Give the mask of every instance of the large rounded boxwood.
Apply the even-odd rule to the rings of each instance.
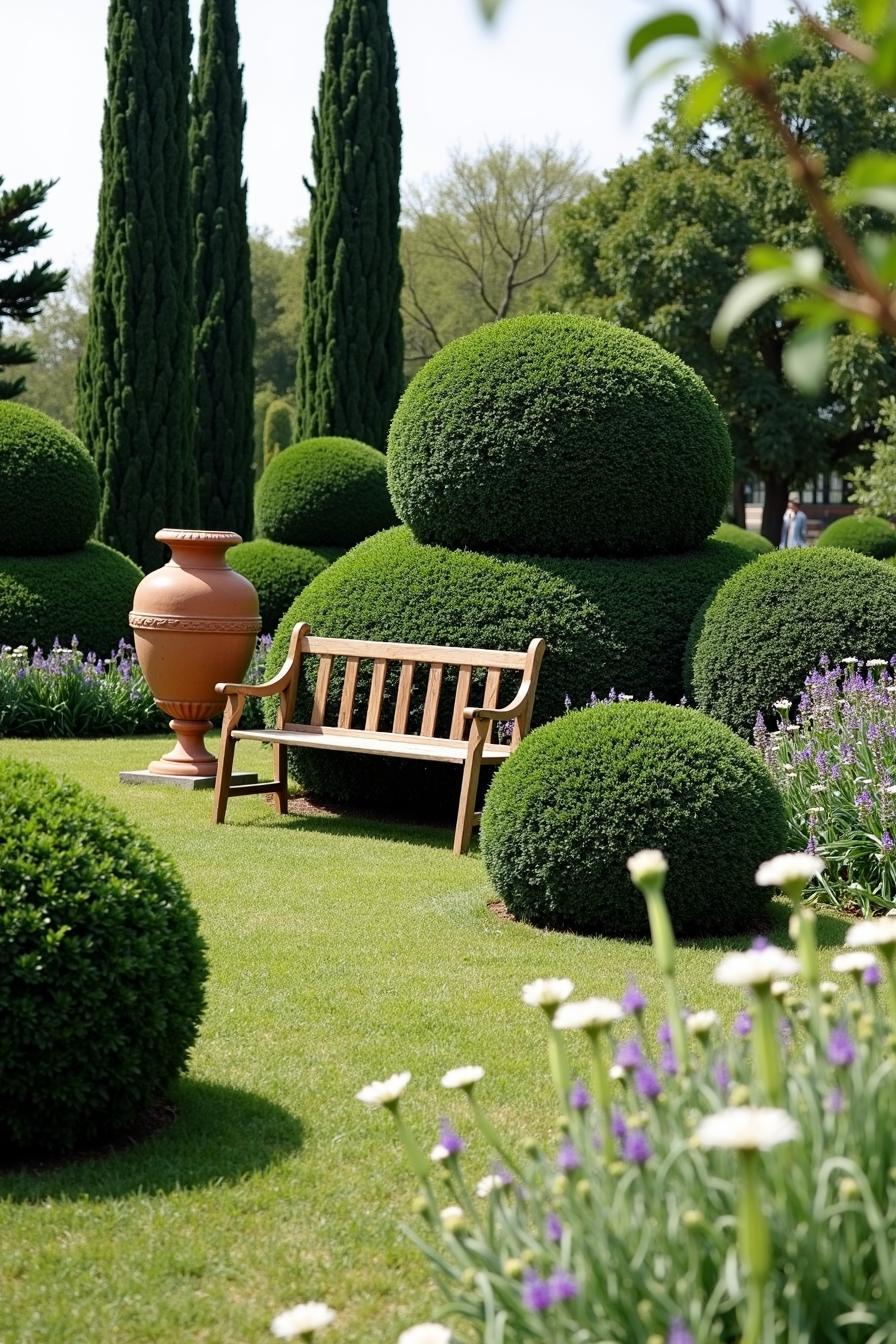
[[[327,560],[319,553],[304,548],[261,539],[233,546],[227,553],[227,560],[231,567],[250,581],[258,593],[263,633],[273,634],[286,610],[311,580],[327,566]]]
[[[143,574],[129,558],[96,541],[90,541],[83,549],[56,556],[0,556],[0,644],[30,644],[33,639],[46,650],[57,636],[66,645],[73,633],[78,636],[82,652],[94,651],[105,657],[121,637],[130,638],[128,618],[134,592]]]
[[[304,619],[316,635],[523,650],[534,635],[544,636],[547,646],[535,703],[535,722],[542,722],[563,712],[567,695],[576,707],[615,690],[636,695],[678,699],[682,694],[681,659],[693,615],[716,586],[750,559],[741,550],[717,541],[684,555],[635,559],[568,559],[498,556],[417,543],[407,528],[396,528],[368,539],[315,578],[283,617],[269,657],[268,670],[276,670],[284,658],[293,624]],[[312,791],[343,799],[374,797],[388,786],[393,795],[401,779],[448,778],[456,800],[456,773],[437,766],[426,768],[320,752],[293,753],[293,772]],[[298,711],[306,711],[315,668],[310,663]],[[422,676],[412,702],[412,726],[422,710]],[[341,678],[333,677],[330,712],[335,712]],[[511,699],[516,684],[508,677],[502,698]],[[447,683],[442,702],[450,707],[452,687]],[[387,696],[382,722],[387,722],[392,702]],[[369,684],[361,679],[358,704]]]
[[[850,515],[838,519],[827,526],[817,538],[816,545],[822,547],[834,547],[847,549],[879,559],[886,559],[896,554],[896,527],[884,519],[870,515]]]
[[[401,397],[390,431],[388,461],[390,489],[398,514],[422,541],[488,550],[566,555],[628,555],[669,553],[697,546],[711,534],[723,511],[731,484],[732,454],[726,425],[706,385],[687,365],[645,336],[592,317],[539,313],[492,323],[447,345],[423,366]]]
[[[387,486],[384,454],[354,439],[331,437],[308,439],[278,453],[267,466],[258,485],[255,498],[256,530],[259,536],[285,544],[306,547],[321,545],[348,547],[397,521]]]
[[[492,884],[512,915],[540,926],[608,936],[647,936],[648,926],[643,896],[631,885],[625,859],[642,848],[661,848],[670,861],[666,900],[676,932],[697,936],[754,929],[768,904],[769,892],[755,884],[757,863],[786,847],[786,817],[780,793],[757,753],[722,725],[693,710],[654,703],[610,704],[572,713],[534,731],[499,769],[486,796],[481,833],[482,852]]]
[[[0,762],[0,948],[0,1154],[60,1153],[129,1131],[154,1104],[163,1099],[186,1062],[203,1009],[206,966],[196,915],[172,862],[105,802],[33,765],[7,760]]]
[[[0,401],[0,555],[38,555],[63,553],[81,547],[92,534],[99,516],[99,477],[93,461],[78,438],[50,417],[29,407],[9,401]]]
[[[694,636],[690,645],[690,678],[697,705],[743,735],[750,736],[758,712],[768,714],[777,699],[795,699],[822,652],[832,656],[889,657],[896,649],[896,571],[866,556],[837,548],[789,549],[758,558],[726,581],[695,620]]]
[[[712,535],[714,539],[726,542],[738,546],[754,555],[763,554],[773,551],[775,547],[770,541],[759,533],[747,529],[734,524],[725,522],[720,524]]]

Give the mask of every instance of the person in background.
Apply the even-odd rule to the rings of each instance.
[[[788,501],[787,508],[783,517],[782,529],[779,549],[799,548],[807,547],[807,515],[799,508],[799,500],[795,497],[791,497]]]

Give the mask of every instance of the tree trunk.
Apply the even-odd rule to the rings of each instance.
[[[733,481],[731,506],[732,510],[732,520],[735,525],[746,528],[745,481],[737,478]]]
[[[763,509],[761,531],[763,536],[777,546],[780,541],[783,515],[786,509],[790,484],[787,479],[773,473],[764,476],[765,498]]]

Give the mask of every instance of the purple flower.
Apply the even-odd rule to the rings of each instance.
[[[860,810],[870,809],[874,803],[871,795],[866,787],[854,799],[855,806]]]
[[[657,1030],[657,1041],[662,1045],[670,1045],[672,1038],[670,1025],[666,1019],[663,1019],[660,1024]]]
[[[843,1111],[844,1099],[842,1091],[838,1088],[833,1088],[828,1093],[824,1103],[824,1107],[826,1111],[832,1114],[839,1114]]]
[[[677,1060],[673,1049],[669,1044],[662,1049],[660,1060],[660,1067],[667,1076],[672,1077],[676,1075],[678,1071]]]
[[[556,1158],[556,1166],[561,1172],[569,1173],[578,1169],[581,1164],[580,1156],[575,1146],[569,1139],[565,1139],[561,1145]]]
[[[466,1147],[464,1140],[454,1130],[447,1119],[442,1118],[440,1122],[439,1139],[440,1143],[450,1155],[457,1155],[464,1151]]]
[[[563,1269],[556,1269],[549,1279],[548,1284],[552,1303],[560,1303],[574,1299],[578,1295],[579,1287],[575,1278]]]
[[[635,1037],[620,1043],[616,1051],[614,1063],[625,1070],[637,1069],[644,1061],[644,1055],[639,1040]]]
[[[742,1011],[736,1015],[733,1025],[732,1030],[735,1035],[742,1038],[749,1036],[752,1030],[752,1017],[747,1011]]]
[[[778,1019],[777,1028],[778,1035],[782,1045],[786,1048],[791,1044],[793,1033],[792,1024],[788,1018],[783,1016]]]
[[[666,1344],[694,1344],[694,1338],[682,1318],[675,1318],[670,1324],[666,1340]]]
[[[888,829],[885,829],[881,837],[881,847],[883,851],[888,853],[892,851],[894,847],[894,842],[893,838],[890,834]]]
[[[751,946],[753,951],[765,951],[769,946],[769,941],[767,937],[760,935],[753,939]]]
[[[731,1084],[731,1074],[727,1062],[723,1059],[718,1059],[713,1066],[713,1075],[716,1085],[720,1092],[727,1092]]]
[[[625,1014],[640,1016],[646,1007],[646,999],[640,988],[634,981],[630,981],[620,1000],[620,1004]]]
[[[653,1068],[645,1060],[636,1070],[634,1076],[635,1087],[639,1095],[649,1100],[655,1100],[660,1094],[662,1090],[661,1084]]]
[[[557,1244],[561,1241],[563,1233],[563,1226],[561,1221],[555,1213],[551,1212],[547,1216],[545,1220],[545,1234],[550,1241]]]
[[[553,1300],[552,1290],[548,1281],[542,1279],[532,1271],[525,1276],[521,1292],[523,1306],[529,1311],[540,1312],[547,1310],[552,1304]]]
[[[851,1066],[855,1060],[856,1054],[854,1045],[847,1029],[842,1026],[836,1026],[831,1030],[826,1051],[828,1062],[836,1068],[845,1068]]]
[[[591,1103],[591,1096],[584,1084],[579,1080],[575,1080],[573,1083],[569,1093],[569,1104],[572,1109],[578,1111],[585,1111]]]
[[[882,974],[879,967],[875,964],[867,967],[863,974],[863,983],[867,986],[873,988],[877,987],[881,982],[882,978]]]
[[[611,1131],[613,1135],[617,1140],[622,1139],[627,1135],[627,1127],[625,1119],[619,1108],[614,1106],[611,1112]]]
[[[840,747],[840,756],[843,764],[856,764],[856,756],[855,751],[852,745],[844,742]]]
[[[634,1164],[642,1165],[648,1161],[652,1154],[652,1150],[647,1136],[641,1130],[632,1130],[627,1133],[623,1143],[622,1155],[625,1160]]]

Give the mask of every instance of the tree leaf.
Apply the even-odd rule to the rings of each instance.
[[[793,271],[789,266],[745,276],[731,289],[722,304],[712,325],[711,334],[712,344],[717,348],[723,347],[732,331],[739,326],[766,302],[795,283]]]
[[[828,348],[832,329],[828,326],[807,326],[803,325],[793,336],[783,350],[782,363],[785,375],[792,386],[807,396],[818,396],[825,384],[828,366]]]
[[[856,8],[861,25],[869,34],[875,34],[881,31],[886,24],[891,8],[891,0],[856,0]]]
[[[766,244],[756,244],[749,248],[746,255],[747,266],[751,272],[767,271],[790,266],[790,253],[781,248]]]
[[[670,37],[700,38],[701,32],[698,21],[692,14],[684,11],[670,11],[645,22],[631,34],[628,44],[628,62],[633,63],[642,52],[655,43]]]
[[[690,85],[681,105],[681,114],[687,124],[696,127],[712,116],[718,106],[724,91],[729,81],[729,73],[723,68],[716,66],[707,71]]]

